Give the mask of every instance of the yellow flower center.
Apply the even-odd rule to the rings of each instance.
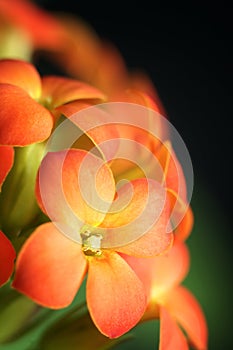
[[[80,234],[82,241],[82,249],[83,253],[87,256],[91,256],[98,257],[102,255],[101,245],[101,241],[103,237],[101,234],[97,233],[93,233],[89,230],[88,229],[86,230]]]

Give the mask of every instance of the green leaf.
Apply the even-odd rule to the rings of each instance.
[[[14,299],[12,294],[12,298],[3,307],[1,302],[0,323],[0,344],[9,341],[13,337],[24,327],[26,323],[30,318],[37,307],[34,302],[25,297],[21,295],[17,295]]]
[[[44,336],[41,341],[40,348],[42,350],[71,350],[75,349],[90,350],[106,350],[111,349],[120,343],[128,339],[130,336],[126,336],[116,339],[110,339],[101,334],[97,329],[93,323],[88,313],[86,313],[78,317],[75,317],[71,315],[71,317],[61,320],[50,329]]]

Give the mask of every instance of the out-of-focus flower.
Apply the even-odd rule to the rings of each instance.
[[[88,268],[87,289],[87,304],[93,320],[99,330],[104,334],[113,338],[122,335],[134,326],[142,316],[145,309],[145,297],[144,288],[141,282],[133,271],[118,253],[123,253],[136,256],[154,256],[163,252],[171,246],[173,239],[173,233],[167,234],[165,229],[168,219],[168,204],[164,198],[164,189],[156,182],[145,178],[132,181],[122,186],[116,194],[115,184],[111,170],[102,160],[87,152],[79,150],[64,151],[49,153],[43,159],[39,173],[37,191],[38,200],[41,207],[54,223],[48,223],[38,227],[25,244],[19,254],[16,266],[16,272],[13,287],[42,305],[53,308],[65,307],[71,303],[81,284]],[[128,236],[140,229],[142,236],[136,240],[115,248],[114,244],[120,234],[122,241]],[[59,230],[61,230],[79,243],[65,237]]]
[[[118,49],[111,43],[101,39],[96,33],[92,27],[78,18],[68,15],[64,15],[57,18],[64,30],[66,38],[63,47],[57,47],[59,55],[51,52],[51,59],[56,63],[70,75],[88,82],[94,86],[98,87],[108,95],[110,100],[115,99],[119,92],[129,89],[134,89],[142,91],[154,100],[153,106],[163,114],[166,114],[154,86],[150,79],[145,73],[139,72],[129,72],[122,56]]]
[[[173,149],[170,141],[163,141],[163,132],[164,134],[163,123],[159,124],[160,118],[158,118],[157,133],[160,137],[157,137],[140,128],[136,127],[133,125],[118,125],[117,131],[120,139],[136,141],[135,143],[131,143],[132,147],[128,146],[128,150],[129,160],[114,159],[110,164],[110,166],[117,181],[124,179],[131,180],[143,176],[143,171],[136,165],[138,164],[143,165],[143,169],[147,171],[147,177],[154,179],[160,183],[166,188],[170,203],[171,220],[177,236],[183,240],[187,239],[193,227],[193,213],[188,201],[187,195],[186,182],[182,167]],[[150,122],[150,109],[148,109],[146,113],[148,114],[148,119]],[[130,161],[132,159],[138,162],[136,164]]]
[[[7,282],[11,275],[13,271],[14,267],[14,262],[16,255],[15,251],[11,243],[8,238],[4,235],[2,231],[0,229],[0,286]]]
[[[22,32],[29,40],[34,48],[39,49],[43,49],[52,50],[59,47],[63,44],[64,30],[63,28],[56,19],[56,18],[52,16],[38,7],[30,1],[24,0],[0,0],[0,20],[4,20],[6,26],[9,31],[11,27],[22,31]]]
[[[141,72],[129,72],[121,54],[115,46],[111,43],[101,39],[95,32],[93,28],[84,21],[69,14],[63,14],[59,16],[56,14],[52,15],[27,0],[0,0],[0,15],[10,25],[23,31],[32,43],[34,50],[43,49],[43,54],[47,55],[50,59],[68,74],[73,77],[87,82],[105,92],[109,97],[109,99],[116,99],[115,95],[127,89],[134,89],[142,91],[154,100],[153,107],[164,115],[165,112],[154,86],[147,75]]]
[[[207,350],[207,328],[205,318],[202,310],[198,302],[192,294],[184,287],[179,285],[186,275],[189,268],[189,254],[186,245],[177,239],[175,239],[173,247],[164,255],[155,258],[143,259],[135,259],[134,257],[124,256],[125,259],[142,281],[147,291],[148,301],[147,309],[141,321],[150,320],[156,318],[160,318],[160,350],[174,349],[187,350],[189,349],[187,340],[180,327],[184,330],[190,343],[195,349],[202,350]]]

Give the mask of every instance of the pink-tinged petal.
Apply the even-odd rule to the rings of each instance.
[[[73,149],[65,151],[47,153],[40,166],[36,191],[39,204],[41,208],[45,211],[52,221],[61,223],[74,230],[74,236],[78,234],[80,229],[84,223],[94,226],[98,225],[103,219],[107,210],[111,204],[115,194],[115,184],[109,167],[99,158],[90,153],[80,150]]]
[[[178,326],[175,321],[164,307],[160,307],[160,339],[159,350],[173,350],[177,349],[182,350],[189,350],[189,347],[186,339],[180,328]]]
[[[42,93],[41,100],[53,108],[55,108],[64,104],[70,102],[77,100],[96,99],[102,101],[106,99],[105,95],[99,90],[96,88],[80,81],[64,77],[48,76],[43,78],[42,79]]]
[[[0,190],[1,192],[1,187],[12,166],[14,161],[14,151],[13,147],[9,146],[0,146]]]
[[[87,303],[92,318],[95,324],[101,333],[111,338],[119,337],[128,331],[138,323],[144,312],[146,305],[146,301],[144,289],[141,282],[125,261],[116,253],[112,252],[107,253],[103,253],[103,257],[95,258],[90,258],[87,285]]]
[[[23,61],[10,59],[0,60],[0,84],[9,84],[17,86],[21,88],[27,92],[32,98],[37,99],[40,97],[41,91],[41,80],[39,74],[32,64]]]
[[[14,267],[14,262],[16,255],[15,251],[11,243],[8,238],[4,235],[2,231],[0,231],[0,286],[7,282],[11,275],[13,271]]]
[[[84,100],[80,101],[76,101],[68,103],[57,108],[56,111],[61,113],[71,120],[77,127],[83,131],[83,135],[77,139],[76,144],[76,148],[83,148],[87,150],[92,149],[95,145],[102,154],[105,159],[112,159],[116,153],[120,141],[117,126],[109,122],[109,115],[101,107],[95,105],[97,102],[97,100],[89,100],[87,101]]]
[[[162,186],[153,180],[148,180],[144,178],[131,181],[122,186],[118,192],[118,196],[109,211],[101,225],[108,229],[106,238],[116,247],[117,251],[130,255],[144,257],[157,255],[169,248],[173,240],[173,234],[165,232],[168,222],[169,208],[165,192]]]
[[[185,277],[188,271],[189,267],[189,253],[186,245],[182,242],[177,239],[175,239],[174,243],[171,249],[166,253],[160,256],[152,258],[137,258],[130,256],[124,255],[122,256],[136,273],[142,282],[146,289],[148,297],[148,302],[152,304],[155,302],[159,302],[159,298],[166,294],[170,290],[179,284]]]
[[[171,210],[171,220],[173,228],[175,228],[174,231],[177,237],[181,240],[185,241],[188,237],[190,234],[192,230],[194,221],[193,212],[190,206],[186,203],[173,191],[169,189],[168,189],[167,193],[169,198]]]
[[[24,91],[20,88],[16,86],[5,84],[0,84],[1,105],[0,114],[0,144],[18,146],[23,146],[45,140],[49,137],[53,126],[53,118],[49,111],[35,101]]]
[[[173,290],[169,293],[168,298],[166,302],[166,307],[173,316],[184,330],[187,334],[190,341],[194,348],[200,350],[207,350],[207,336],[208,332],[205,317],[202,310],[200,305],[196,299],[185,287],[179,286]]]
[[[2,16],[4,16],[6,20],[14,26],[20,28],[27,33],[31,40],[34,46],[41,48],[49,48],[49,50],[59,48],[63,45],[64,35],[64,30],[61,25],[55,18],[44,11],[40,9],[34,4],[30,1],[22,0],[0,0],[0,12]]]
[[[56,309],[65,307],[71,303],[82,282],[86,272],[86,260],[82,252],[80,245],[67,238],[57,230],[53,223],[47,223],[38,227],[25,243],[20,252],[16,264],[16,273],[12,286],[19,291],[43,306]]]

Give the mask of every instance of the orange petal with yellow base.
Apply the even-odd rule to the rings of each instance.
[[[26,91],[32,98],[37,99],[40,97],[41,91],[41,80],[39,74],[32,64],[28,63],[20,60],[6,59],[0,61],[0,84],[11,84],[19,87]]]
[[[183,286],[179,286],[171,291],[168,296],[165,306],[169,312],[176,320],[186,333],[191,343],[195,349],[202,350],[207,350],[207,327],[205,317],[201,308],[198,302],[194,296]]]
[[[146,299],[144,289],[141,282],[133,271],[123,259],[116,252],[104,252],[103,257],[95,258],[90,258],[89,263],[89,267],[87,283],[87,302],[89,311],[95,324],[101,333],[111,338],[115,338],[120,336],[125,333],[137,324],[142,316],[146,306]]]
[[[189,350],[189,347],[186,339],[184,335],[179,327],[176,323],[176,322],[164,307],[160,307],[160,337],[159,350],[173,350],[177,349],[182,350]]]
[[[115,184],[110,169],[103,161],[92,154],[85,151],[74,149],[64,151],[48,153],[43,160],[40,167],[36,190],[38,202],[40,206],[49,216],[51,220],[66,224],[68,226],[73,224],[76,234],[84,223],[94,226],[98,225],[103,219],[108,209],[111,204],[115,194]],[[75,223],[75,219],[80,221]]]
[[[23,90],[17,86],[6,84],[0,84],[1,105],[0,114],[0,144],[18,146],[24,146],[38,142],[43,141],[49,137],[53,126],[53,118],[50,112],[36,102]]]
[[[7,282],[11,275],[13,271],[14,267],[14,260],[16,256],[15,250],[14,249],[11,243],[8,238],[4,235],[2,231],[0,231],[0,286]]]
[[[52,76],[42,77],[42,93],[41,100],[45,102],[51,108],[55,108],[69,102],[77,100],[93,99],[97,99],[101,101],[105,100],[105,95],[101,91],[94,87],[85,83],[69,78]]]
[[[43,306],[58,309],[68,306],[74,298],[84,278],[86,271],[86,260],[82,252],[80,245],[67,238],[59,232],[53,223],[47,223],[38,227],[25,243],[20,252],[16,264],[16,273],[12,286],[20,292],[24,294]]]
[[[3,183],[13,164],[14,158],[14,151],[13,147],[9,146],[0,146],[0,190],[1,192],[1,187]]]

